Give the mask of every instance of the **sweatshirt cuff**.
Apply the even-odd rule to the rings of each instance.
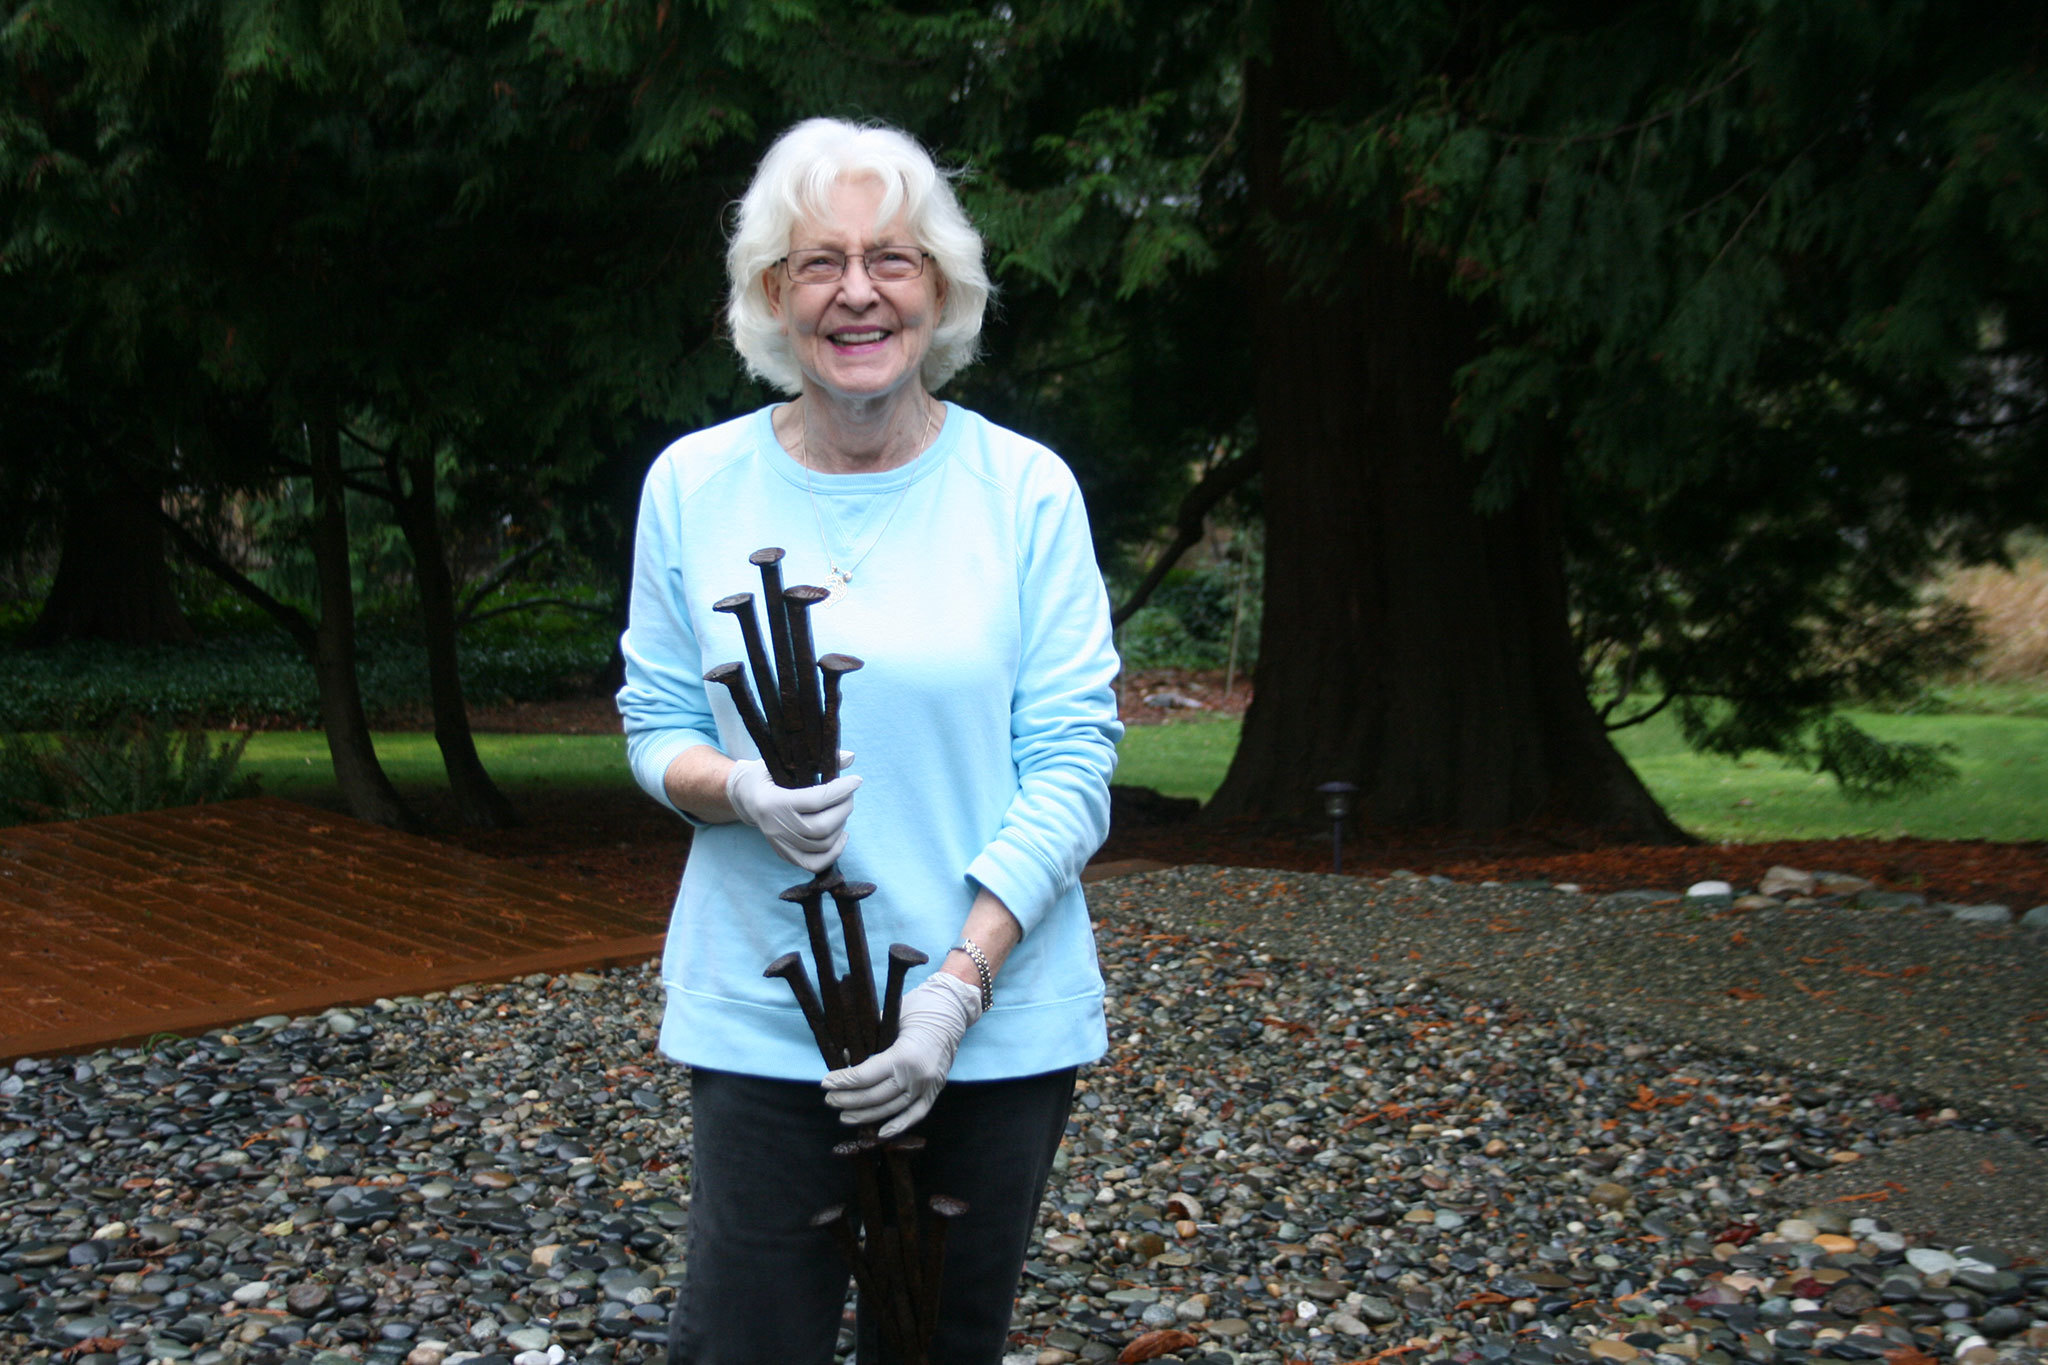
[[[672,730],[646,736],[644,740],[629,744],[629,764],[637,782],[649,795],[696,827],[703,827],[707,822],[676,806],[667,793],[665,785],[666,772],[677,756],[689,749],[700,745],[716,747],[715,740],[693,730]]]
[[[1063,892],[1071,878],[1064,876],[1028,851],[999,843],[986,849],[969,864],[965,874],[968,880],[994,894],[1017,920],[1024,934],[1028,936]]]

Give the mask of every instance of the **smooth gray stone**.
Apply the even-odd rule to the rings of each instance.
[[[287,1308],[294,1314],[301,1317],[309,1317],[328,1305],[332,1299],[332,1291],[327,1285],[318,1283],[300,1283],[288,1289],[285,1296]]]
[[[1999,925],[2012,923],[2013,913],[2010,907],[2000,904],[1963,905],[1953,911],[1953,918],[1960,923]]]
[[[2006,1271],[1985,1271],[1964,1267],[1953,1274],[1952,1283],[1985,1294],[2001,1294],[2017,1288],[2019,1282],[2017,1277]]]
[[[1984,1313],[1977,1324],[1980,1331],[1987,1337],[1995,1340],[2012,1336],[2027,1329],[2033,1315],[2016,1305],[1996,1305]]]
[[[1398,1322],[1402,1315],[1401,1310],[1388,1299],[1373,1295],[1363,1295],[1361,1300],[1352,1310],[1355,1316],[1371,1325],[1383,1326]]]
[[[61,1324],[60,1330],[64,1336],[73,1341],[83,1341],[94,1337],[107,1336],[113,1328],[112,1318],[93,1316],[72,1319]]]

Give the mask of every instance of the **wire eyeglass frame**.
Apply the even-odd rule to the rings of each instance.
[[[900,283],[920,278],[932,254],[914,246],[878,246],[867,253],[848,253],[829,248],[807,248],[779,259],[776,264],[794,284],[827,284],[841,281],[850,261],[858,259],[870,280],[882,283]],[[881,257],[883,264],[879,270],[870,262],[870,257]],[[811,273],[799,273],[800,260]]]

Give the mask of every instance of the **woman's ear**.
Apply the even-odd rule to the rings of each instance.
[[[784,278],[780,269],[772,266],[762,272],[762,283],[765,297],[770,313],[779,321],[783,319],[782,292]]]

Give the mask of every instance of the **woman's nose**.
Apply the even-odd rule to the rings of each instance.
[[[858,255],[848,256],[841,278],[841,294],[851,302],[864,302],[873,298],[876,293],[873,282],[867,271],[865,258]]]

